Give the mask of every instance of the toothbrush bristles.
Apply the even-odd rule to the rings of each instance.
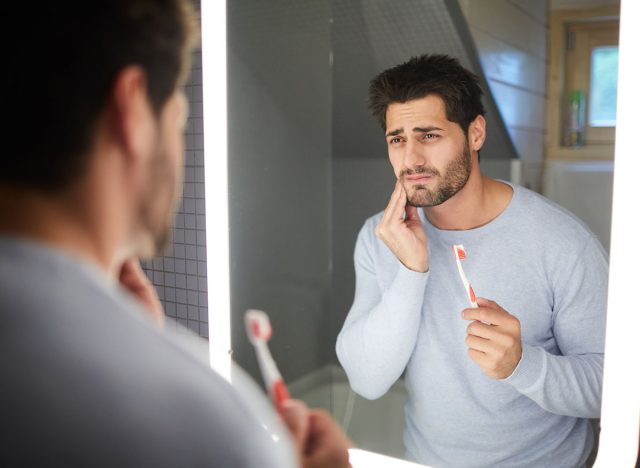
[[[272,334],[272,328],[268,316],[263,311],[252,309],[254,310],[248,310],[245,314],[245,322],[247,333],[251,340],[258,340],[269,341]]]
[[[466,253],[463,246],[461,245],[456,245],[455,248],[456,253],[458,257],[460,260],[464,260],[466,257]]]

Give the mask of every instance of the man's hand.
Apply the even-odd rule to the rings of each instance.
[[[399,260],[409,269],[420,272],[425,272],[429,270],[428,259],[428,243],[424,228],[416,207],[408,205],[406,193],[400,182],[398,181],[382,218],[375,230],[376,236],[384,242]]]
[[[145,274],[138,259],[133,258],[125,261],[122,266],[119,275],[119,279],[120,285],[126,289],[138,299],[153,318],[159,325],[163,326],[165,317],[162,305],[153,286]]]
[[[502,379],[511,375],[520,361],[522,352],[520,322],[516,317],[510,314],[495,302],[482,298],[477,298],[478,308],[463,309],[463,319],[474,321],[468,326],[466,342],[469,348],[468,353],[472,360],[477,363],[488,376],[494,379]]]
[[[295,442],[302,468],[345,468],[350,467],[348,450],[353,444],[336,423],[326,412],[319,410],[309,410],[303,402],[296,400],[288,400],[283,405],[282,417],[291,432]]]

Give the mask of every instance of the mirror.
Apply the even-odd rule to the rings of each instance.
[[[549,195],[576,212],[585,208],[579,189],[592,184],[602,190],[597,209],[580,213],[608,248],[612,163],[544,164],[547,2],[460,1],[457,15],[438,1],[406,1],[399,9],[384,1],[309,0],[287,1],[234,0],[228,3],[229,212],[230,226],[231,338],[234,359],[260,383],[261,379],[253,351],[246,338],[241,316],[247,308],[259,308],[269,312],[274,332],[269,346],[293,395],[330,411],[360,447],[399,457],[405,456],[402,441],[405,391],[401,380],[382,399],[370,402],[352,393],[335,356],[335,341],[353,299],[353,252],[356,236],[366,218],[385,208],[394,183],[383,136],[366,109],[367,81],[381,70],[420,53],[456,50],[451,41],[467,44],[470,37],[477,45],[477,57],[466,58],[472,64],[479,63],[496,102],[488,106],[496,123],[488,130],[498,152],[483,151],[482,166],[487,175],[513,181]],[[424,42],[419,30],[429,21],[440,22],[459,34],[453,38],[443,34],[439,43]],[[514,151],[521,159],[494,157]]]
[[[406,2],[401,11],[389,8],[388,2],[304,1],[293,2],[240,0],[228,3],[229,184],[232,335],[233,358],[260,382],[260,377],[252,348],[246,339],[241,317],[245,309],[262,308],[270,314],[274,332],[270,347],[294,395],[331,411],[360,446],[395,456],[403,456],[402,441],[404,390],[400,381],[381,401],[367,401],[351,393],[334,354],[335,340],[353,299],[353,251],[356,235],[365,219],[385,207],[394,182],[382,135],[366,109],[366,81],[384,68],[426,51],[441,52],[450,45],[437,43],[427,50],[416,32],[426,20],[417,12],[441,13],[440,21],[448,19],[438,2]],[[508,131],[520,160],[498,159],[483,153],[482,167],[487,175],[512,180],[570,204],[576,201],[576,189],[586,182],[602,190],[596,211],[579,213],[600,234],[602,243],[608,248],[612,162],[543,165],[547,2],[460,2],[460,8],[478,50],[488,84],[505,121],[502,127],[489,128],[488,133]],[[526,34],[514,39],[515,46],[504,40],[519,33],[512,24],[526,24]]]
[[[575,189],[590,183],[602,191],[596,211],[579,213],[583,218],[593,214],[592,226],[600,230],[601,240],[608,248],[612,162],[544,166],[544,158],[547,2],[461,1],[460,10],[464,17],[452,18],[439,2],[405,2],[400,10],[383,1],[238,1],[228,2],[229,132],[229,187],[232,335],[233,358],[260,382],[257,365],[242,324],[242,313],[249,308],[265,309],[270,315],[274,331],[270,347],[294,395],[332,412],[360,447],[400,457],[405,453],[402,444],[404,389],[400,381],[381,400],[367,401],[351,392],[335,356],[335,340],[353,299],[353,252],[356,236],[365,219],[385,207],[394,182],[383,138],[366,108],[367,81],[381,70],[420,53],[451,50],[446,38],[427,49],[418,31],[434,14],[439,21],[466,20],[488,82],[504,121],[503,127],[489,126],[488,133],[507,131],[520,160],[497,159],[488,151],[483,151],[482,164],[487,175],[511,180],[550,195],[567,204],[581,200]]]

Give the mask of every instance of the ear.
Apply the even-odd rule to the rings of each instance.
[[[133,161],[146,158],[151,151],[153,145],[155,126],[155,117],[150,104],[147,92],[147,85],[146,74],[140,66],[130,66],[123,69],[117,76],[114,83],[111,96],[113,113],[113,123],[119,144],[127,157]]]
[[[482,115],[479,115],[470,123],[467,136],[469,142],[469,146],[472,151],[479,151],[482,147],[486,138],[486,121]]]

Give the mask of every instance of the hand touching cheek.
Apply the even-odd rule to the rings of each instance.
[[[153,286],[145,274],[138,259],[132,258],[124,262],[119,273],[119,279],[120,285],[136,297],[159,326],[163,326],[165,317],[163,307]]]
[[[423,225],[416,207],[407,205],[407,198],[406,193],[400,182],[397,182],[387,207],[375,231],[377,237],[381,239],[394,254],[403,265],[412,270],[425,273],[429,268],[427,240]]]

